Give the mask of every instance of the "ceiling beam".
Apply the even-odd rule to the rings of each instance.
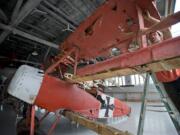
[[[23,37],[39,43],[42,44],[43,44],[50,47],[58,49],[60,47],[58,45],[48,41],[44,40],[32,35],[19,30],[15,28],[10,27],[12,26],[5,25],[1,23],[0,24],[0,28],[11,33],[12,31],[14,35],[15,34],[16,34]]]
[[[25,17],[27,17],[33,10],[35,8],[39,5],[42,0],[28,0],[22,8],[20,12],[18,12],[18,16],[16,18],[13,22],[10,22],[11,27],[15,27],[23,21]],[[0,44],[2,43],[11,32],[12,31],[9,31],[5,30],[5,32],[4,30],[0,36]]]
[[[51,33],[50,33],[46,31],[45,31],[39,27],[37,26],[31,25],[33,24],[26,23],[22,23],[24,26],[29,27],[37,32],[41,33],[42,34],[47,37],[52,39],[53,37],[53,40],[56,36]]]
[[[57,14],[48,8],[42,5],[41,4],[40,9],[46,12],[51,16],[52,16],[57,20],[61,22],[65,25],[68,25],[68,23],[70,27],[74,29],[76,29],[76,27],[62,17]]]
[[[40,66],[42,63],[39,63],[31,61],[18,59],[9,59],[9,57],[4,56],[0,56],[0,59],[6,59],[10,61],[19,62],[27,64],[31,64]]]
[[[0,9],[0,19],[5,23],[9,22],[8,21],[8,18],[1,8]]]
[[[68,16],[64,13],[58,8],[56,7],[48,1],[46,0],[44,1],[43,1],[46,5],[53,9],[54,11],[58,13],[69,21],[70,21],[76,25],[77,27],[78,24],[72,20],[74,19],[72,18],[69,16]]]
[[[11,22],[13,22],[16,18],[17,17],[21,7],[23,3],[23,0],[18,0],[14,8],[11,18]]]
[[[74,1],[64,0],[71,8],[78,12],[82,15],[83,15],[84,18],[88,17],[87,16],[87,14],[86,14],[79,8],[72,2]]]

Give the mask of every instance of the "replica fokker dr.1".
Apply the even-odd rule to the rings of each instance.
[[[36,105],[49,111],[52,112],[59,110],[68,110],[88,118],[99,118],[118,117],[130,114],[131,110],[125,103],[115,98],[108,96],[101,92],[92,88],[88,90],[84,90],[84,86],[81,82],[82,82],[107,78],[119,75],[126,75],[151,71],[155,72],[177,68],[179,67],[180,45],[180,37],[171,38],[155,44],[148,44],[148,34],[157,30],[161,30],[165,37],[169,31],[168,27],[180,21],[180,11],[167,17],[156,23],[148,20],[147,17],[149,15],[158,20],[160,20],[160,16],[153,0],[108,0],[100,7],[90,16],[83,22],[78,27],[60,46],[61,54],[60,54],[54,58],[54,63],[44,71],[30,66],[24,65],[19,68],[12,80],[8,89],[9,94],[32,105],[32,106]],[[32,107],[31,124],[31,135],[33,135],[34,107]]]

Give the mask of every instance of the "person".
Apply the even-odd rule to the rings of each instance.
[[[156,31],[149,33],[152,34],[156,34],[154,33],[160,34],[161,34],[161,35],[163,39],[164,40],[172,38],[172,35],[169,28],[165,28],[167,29],[164,29],[160,31]],[[156,24],[160,22],[160,20],[153,17],[152,17],[148,11],[144,12],[143,16],[146,21],[147,21],[152,25]]]
[[[180,68],[176,69],[172,69],[172,70],[156,72],[156,76],[158,80],[159,81],[163,84],[166,91],[171,98],[178,110],[180,111],[180,97],[179,99],[180,93]],[[172,38],[172,36],[170,32],[169,28],[168,28],[163,31],[156,31],[150,32],[148,36],[147,35],[149,42],[150,40],[150,44],[153,44],[162,42],[162,41],[167,39]],[[149,13],[150,12],[146,12],[146,14],[144,18],[145,19],[148,21],[149,21],[154,24],[159,22],[161,21],[157,19],[152,17]]]

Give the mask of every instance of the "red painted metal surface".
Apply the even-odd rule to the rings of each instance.
[[[113,113],[113,117],[119,117],[121,113],[122,117],[124,114],[130,115],[131,111],[131,108],[130,108],[123,102],[117,99],[115,99],[114,102],[114,104],[116,108],[114,112]]]
[[[148,64],[148,63],[174,57],[180,56],[180,37],[175,37],[177,38],[167,40],[158,44],[144,48],[134,52],[123,54],[119,56],[115,57],[105,61],[97,63],[97,64],[85,66],[84,68],[79,68],[77,71],[77,75],[82,76],[86,75],[93,74],[111,69],[119,68],[119,69],[123,68],[134,67],[139,65]]]
[[[38,106],[46,109],[51,112],[53,112],[59,109],[63,109],[70,110],[74,112],[77,112],[85,116],[92,118],[116,117],[118,117],[130,114],[130,107],[129,107],[123,102],[117,99],[108,96],[100,92],[98,92],[99,94],[98,95],[99,99],[95,97],[83,90],[79,88],[75,85],[65,82],[54,77],[48,76],[50,75],[45,75],[38,95],[37,96],[34,104]],[[110,110],[110,107],[111,108],[111,112],[113,113],[107,115],[107,116],[103,113],[107,112]],[[104,102],[99,102],[102,101]]]
[[[110,54],[109,52],[111,48],[116,47],[122,49],[120,50],[126,52],[130,42],[132,41],[133,37],[129,38],[129,34],[135,33],[135,35],[138,33],[139,29],[139,23],[136,6],[141,7],[139,8],[143,11],[147,10],[154,16],[158,19],[160,18],[156,9],[152,1],[153,0],[133,0],[135,1],[129,0],[110,0],[108,1],[107,1],[100,7],[94,12],[94,14],[89,17],[77,28],[75,32],[70,35],[64,42],[61,46],[61,49],[65,50],[69,50],[73,47],[75,46],[80,49],[79,56],[79,58],[83,58],[88,59],[94,58],[98,56],[109,56]],[[145,27],[151,26],[146,22],[144,23]]]
[[[136,41],[139,37],[141,40],[141,47],[147,47],[146,36],[149,32],[163,29],[168,27],[180,21],[180,11],[174,14],[169,16],[158,23],[153,25],[143,19],[143,12],[148,11],[150,15],[157,19],[160,19],[157,9],[153,0],[115,0],[107,1],[99,8],[78,27],[75,32],[70,35],[61,45],[61,49],[67,53],[62,57],[54,64],[47,69],[46,74],[51,72],[62,63],[67,66],[69,65],[74,68],[74,74],[81,76],[93,74],[111,69],[118,68],[122,68],[131,67],[152,62],[157,60],[161,60],[166,57],[170,57],[174,54],[178,54],[177,50],[178,48],[176,41],[173,39],[169,41],[165,41],[164,44],[168,43],[165,47],[162,43],[158,44],[162,46],[145,49],[146,50],[141,49],[136,52],[128,52],[129,45],[135,40]],[[87,60],[95,58],[99,56],[104,56],[102,57],[109,60],[98,63],[95,65],[88,65],[83,68],[76,69],[80,60]],[[113,47],[119,48],[122,54],[120,56],[109,59],[111,54],[110,52]],[[72,52],[75,53],[78,49],[78,56],[74,53],[75,64],[70,63],[66,56],[70,56]],[[146,27],[150,28],[142,32],[140,29],[146,28]],[[172,46],[170,44],[176,44],[176,47]],[[77,50],[73,50],[74,47]],[[152,52],[153,58],[151,55]],[[169,53],[169,49],[171,50]]]
[[[76,111],[87,114],[89,114],[90,117],[91,115],[90,110],[97,110],[100,108],[100,104],[98,100],[97,100],[92,96],[86,92],[79,88],[75,85],[62,81],[54,77],[53,77],[46,75],[45,74],[43,81],[43,82],[39,91],[39,93],[36,99],[35,104],[41,107],[46,109],[51,112],[55,111],[59,109],[64,109]]]
[[[139,7],[140,6],[136,6],[138,17],[139,23],[139,27],[140,29],[144,29],[145,27],[145,25],[142,11]],[[142,35],[140,38],[141,44],[140,43],[141,47],[147,47],[147,40],[146,35]]]

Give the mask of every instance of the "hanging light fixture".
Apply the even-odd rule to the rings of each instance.
[[[38,56],[39,55],[37,51],[36,44],[34,47],[34,50],[31,54],[34,56]]]
[[[38,56],[38,53],[35,49],[32,53],[33,56]]]

